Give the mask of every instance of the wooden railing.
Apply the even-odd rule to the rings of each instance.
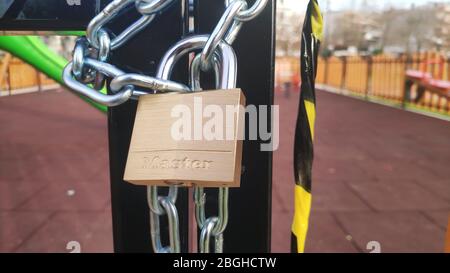
[[[406,76],[406,71],[420,71],[428,74],[431,78],[445,82],[450,82],[450,60],[445,54],[433,52],[419,53],[407,56],[406,55],[397,57],[384,55],[374,56],[364,56],[319,58],[318,62],[316,83],[320,84],[325,87],[329,87],[338,92],[343,91],[352,93],[368,99],[374,98],[381,99],[406,107],[410,106],[441,113],[446,115],[450,115],[450,92],[443,90],[439,92],[433,91],[425,85],[425,89],[424,94],[420,96],[418,100],[412,100],[409,94],[416,93],[420,86],[412,86],[411,90],[405,90]],[[280,69],[288,67],[299,67],[299,63],[298,58],[293,58],[288,62],[285,60],[289,58],[278,59],[277,70],[277,86],[282,84],[290,79],[279,77],[279,75],[287,75],[290,73],[281,73]]]
[[[42,91],[42,90],[53,89],[59,87],[57,83],[21,60],[10,55],[6,54],[0,61],[0,96],[20,94],[24,93]]]

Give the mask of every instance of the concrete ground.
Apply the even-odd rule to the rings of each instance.
[[[442,252],[450,212],[450,123],[408,112],[325,92],[318,92],[313,191],[313,201],[310,229],[306,247],[306,252],[368,252],[367,245],[371,240],[379,242],[382,252]],[[59,90],[0,98],[0,252],[70,252],[65,248],[70,241],[80,242],[82,252],[112,252],[112,239],[108,165],[106,116],[68,92]],[[275,253],[289,251],[290,227],[293,211],[293,191],[292,149],[298,94],[293,92],[288,99],[281,93],[276,93],[276,103],[280,105],[280,148],[274,154],[273,201],[273,228],[272,249]]]

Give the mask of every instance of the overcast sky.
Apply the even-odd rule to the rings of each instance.
[[[388,0],[382,0],[372,1],[368,0],[370,1],[366,1],[370,6],[375,8],[382,9],[392,7],[401,7],[408,8],[413,4],[417,5],[421,5],[433,2],[445,2],[450,3],[450,1],[446,0]],[[354,6],[357,8],[359,6],[365,1],[363,0],[329,0],[331,10],[350,9]],[[326,6],[327,0],[319,0],[320,4],[325,8]]]
[[[450,3],[450,0],[375,0],[367,0],[367,2],[371,8],[378,9],[388,8],[392,6],[395,7],[410,7],[411,4],[420,5],[433,2],[443,2]],[[352,7],[357,8],[365,1],[363,0],[319,0],[319,3],[323,11],[326,9],[327,1],[330,5],[330,10],[334,10],[351,9]],[[305,10],[307,4],[309,0],[284,0],[286,3],[288,5],[294,9]]]

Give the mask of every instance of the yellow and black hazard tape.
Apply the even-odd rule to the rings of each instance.
[[[294,154],[295,194],[295,209],[294,218],[292,226],[292,238],[291,251],[300,253],[303,252],[305,244],[312,198],[311,193],[313,152],[314,127],[316,114],[315,99],[315,79],[317,68],[316,68],[319,47],[322,36],[323,22],[322,17],[317,0],[310,0],[307,10],[302,32],[301,61],[301,90],[297,120],[295,135]]]

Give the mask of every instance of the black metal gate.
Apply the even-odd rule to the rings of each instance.
[[[224,235],[224,252],[270,252],[272,152],[262,152],[260,148],[261,140],[245,140],[243,148],[243,161],[241,188],[230,190],[229,222]],[[132,185],[122,180],[132,131],[137,101],[130,101],[120,106],[108,109],[108,122],[114,246],[115,252],[151,252],[149,216],[145,187]],[[152,24],[122,47],[113,53],[111,62],[125,71],[154,75],[160,59],[168,48],[176,42],[189,34],[189,16],[195,16],[195,33],[209,34],[218,21],[225,8],[223,0],[183,0],[176,3],[161,16],[158,16]],[[233,46],[238,58],[238,85],[245,93],[247,104],[260,105],[273,105],[275,7],[275,0],[270,0],[263,13],[255,19],[245,24]],[[53,1],[33,1],[52,12],[20,20],[20,9],[28,4],[29,0],[5,1],[5,4],[15,8],[0,14],[0,30],[83,30],[91,17],[110,1],[79,1],[80,5],[71,5],[66,0]],[[180,189],[177,205],[180,216],[181,252],[189,252],[189,226],[190,228],[189,202],[192,198],[188,189]],[[180,62],[174,72],[174,79],[187,83],[187,58]],[[130,11],[126,19],[113,21],[111,28],[118,31],[122,29],[139,16],[136,12]],[[67,15],[67,9],[75,10],[79,14],[84,14],[74,19]],[[161,230],[163,238],[167,238],[165,230]],[[207,199],[213,208],[214,200]],[[209,194],[207,198],[214,198],[215,194]],[[249,1],[250,6],[255,1]]]

